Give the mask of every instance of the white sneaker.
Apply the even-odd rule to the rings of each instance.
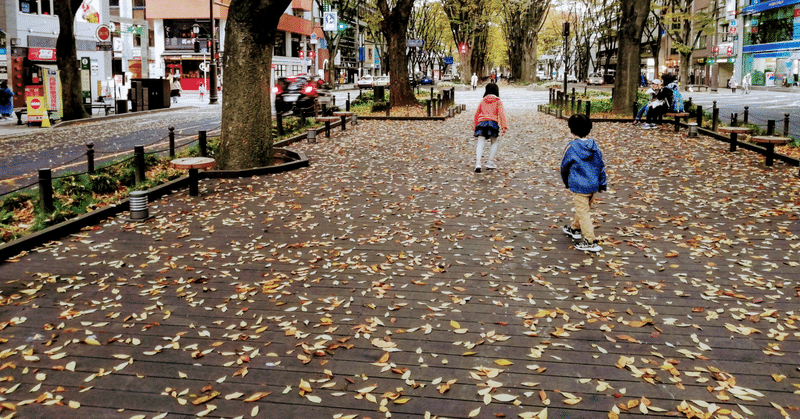
[[[602,247],[599,245],[598,241],[590,242],[585,238],[578,243],[574,245],[576,250],[594,252],[598,252],[602,251]]]
[[[497,168],[497,167],[493,161],[491,161],[486,164],[486,168],[492,170]]]

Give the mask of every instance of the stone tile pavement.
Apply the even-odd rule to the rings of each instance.
[[[318,143],[292,145],[312,158],[311,166],[294,172],[246,179],[202,181],[200,198],[183,191],[149,204],[153,219],[139,224],[120,216],[0,265],[0,417],[105,418],[380,418],[577,418],[652,417],[779,418],[798,415],[800,384],[798,330],[798,181],[794,169],[781,164],[766,169],[761,156],[742,150],[730,154],[725,143],[658,130],[642,131],[625,124],[597,123],[594,130],[608,166],[610,192],[602,194],[595,215],[604,250],[598,254],[580,253],[560,230],[572,211],[557,170],[568,137],[565,122],[530,111],[509,110],[511,131],[503,138],[496,170],[473,174],[474,143],[470,135],[472,103],[467,112],[445,122],[363,122]]]

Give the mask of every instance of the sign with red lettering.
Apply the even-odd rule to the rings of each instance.
[[[38,48],[32,47],[28,49],[28,59],[32,61],[56,61],[56,50],[52,48]]]

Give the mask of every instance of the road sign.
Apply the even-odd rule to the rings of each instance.
[[[204,72],[208,70],[208,67],[206,63],[204,62],[203,62],[199,64],[199,70]]]
[[[332,32],[338,30],[338,16],[336,11],[331,11],[323,13],[323,31],[327,31]]]
[[[406,42],[406,46],[409,48],[422,48],[424,45],[424,40],[420,39],[407,39]]]
[[[444,63],[448,65],[452,65],[454,62],[453,57],[444,57]]]

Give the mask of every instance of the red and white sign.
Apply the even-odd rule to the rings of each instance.
[[[52,48],[38,48],[32,47],[28,49],[28,59],[32,61],[56,61],[56,50]]]
[[[96,36],[97,40],[102,42],[109,41],[111,38],[111,28],[107,25],[99,25],[97,28],[96,32]]]
[[[37,110],[41,108],[42,104],[41,100],[38,98],[34,98],[30,100],[30,105],[32,109]]]

